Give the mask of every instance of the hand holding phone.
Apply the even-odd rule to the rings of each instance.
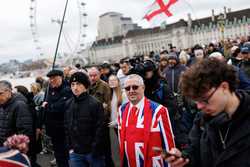
[[[171,150],[170,151],[166,151],[165,149],[165,151],[160,148],[156,148],[153,150],[163,150],[161,151],[162,153],[162,158],[166,161],[173,167],[183,167],[187,164],[189,163],[189,159],[187,158],[186,157],[186,156],[181,153],[181,151],[176,148],[171,148]]]
[[[163,158],[167,158],[171,156],[174,156],[176,158],[180,158],[182,157],[176,154],[171,153],[168,151],[166,151],[166,150],[159,147],[153,147],[153,151],[157,152],[161,152]]]

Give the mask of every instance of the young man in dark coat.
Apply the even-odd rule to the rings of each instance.
[[[70,153],[70,167],[83,167],[87,166],[96,167],[105,167],[103,136],[104,138],[104,110],[101,102],[89,95],[87,91],[90,85],[89,79],[87,75],[81,72],[76,72],[71,76],[70,81],[71,89],[74,95],[74,97],[69,100],[69,107],[66,113],[65,120],[65,125]]]
[[[184,73],[181,78],[181,90],[184,95],[194,100],[198,109],[203,110],[197,116],[189,136],[190,142],[189,147],[181,152],[178,149],[174,148],[169,153],[176,155],[166,157],[166,160],[170,163],[172,167],[181,167],[187,165],[194,167],[238,167],[236,166],[245,167],[250,166],[250,141],[250,95],[246,92],[236,90],[237,84],[237,80],[235,68],[217,59],[206,59],[193,66]]]

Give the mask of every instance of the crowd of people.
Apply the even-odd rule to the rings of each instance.
[[[113,167],[117,166],[124,167],[151,167],[162,166],[180,167],[184,166],[199,167],[207,167],[211,166],[222,167],[250,166],[248,158],[250,154],[250,132],[248,127],[250,123],[250,39],[243,38],[236,40],[226,40],[221,43],[211,43],[206,46],[196,45],[192,48],[179,51],[173,46],[168,50],[164,50],[158,55],[153,52],[146,56],[136,56],[132,58],[122,58],[119,63],[112,64],[105,62],[100,65],[86,68],[78,64],[74,67],[64,67],[64,69],[53,69],[47,73],[47,80],[40,76],[31,84],[30,91],[22,85],[12,87],[11,83],[5,80],[0,81],[0,144],[5,151],[18,150],[29,157],[29,162],[24,165],[35,167],[40,166],[37,162],[36,154],[41,153],[52,152],[56,160],[50,164],[55,164],[59,167]],[[12,147],[5,144],[9,137],[16,134],[25,135],[25,151],[19,147]],[[0,164],[6,157],[0,155]]]

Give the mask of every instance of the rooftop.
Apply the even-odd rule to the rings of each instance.
[[[138,29],[129,31],[126,35],[126,38],[130,38],[136,36],[146,35],[153,34],[157,33],[164,32],[167,30],[169,30],[180,27],[185,27],[187,26],[187,22],[184,20],[182,19],[177,22],[172,24],[168,24],[163,30],[161,27],[157,27],[144,29]]]
[[[235,11],[227,13],[226,14],[226,20],[233,22],[236,17],[237,20],[242,19],[243,16],[246,16],[246,18],[250,18],[250,8],[246,9],[240,10],[239,11]],[[192,27],[206,25],[206,26],[210,24],[212,21],[212,23],[217,24],[218,20],[218,16],[220,15],[215,15],[215,18],[214,23],[212,20],[212,16],[199,19],[193,21],[192,23]]]
[[[103,14],[98,17],[103,17],[107,15],[123,15],[121,13],[115,12],[107,12]]]
[[[103,39],[95,41],[92,45],[92,47],[102,46],[107,45],[113,44],[122,43],[122,38],[123,40],[124,36],[117,36],[113,38],[111,38]]]

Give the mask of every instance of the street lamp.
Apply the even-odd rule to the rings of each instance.
[[[224,14],[220,13],[220,14],[217,19],[217,23],[218,23],[222,38],[223,42],[224,40],[224,36],[225,22],[226,18]]]
[[[96,59],[96,43],[94,42],[91,47],[90,49],[91,51],[91,55],[92,59],[90,58],[92,64],[95,64],[97,62]]]

